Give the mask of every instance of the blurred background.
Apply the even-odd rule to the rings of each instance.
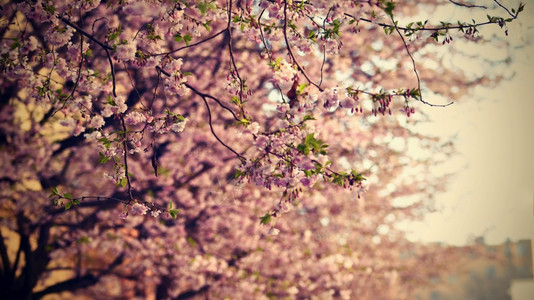
[[[435,171],[448,173],[457,171],[450,179],[447,190],[435,197],[436,212],[428,214],[423,221],[402,224],[412,241],[437,242],[460,246],[476,242],[491,251],[505,255],[509,262],[496,267],[495,261],[465,261],[473,267],[464,277],[452,275],[449,290],[436,289],[424,294],[424,299],[453,299],[451,289],[460,286],[471,292],[472,299],[534,299],[534,282],[532,278],[532,240],[534,236],[534,100],[531,92],[534,86],[534,1],[526,1],[525,9],[519,19],[508,27],[508,36],[498,28],[480,28],[481,35],[506,43],[477,44],[454,40],[454,45],[459,51],[453,55],[443,56],[443,64],[455,67],[474,76],[486,74],[491,80],[503,75],[502,81],[488,87],[477,88],[461,99],[456,99],[454,104],[444,109],[426,106],[419,108],[430,121],[417,125],[416,131],[427,134],[433,134],[453,141],[458,153],[454,158],[444,165],[436,166]],[[482,16],[475,16],[468,8],[448,6],[431,12],[434,18],[448,21],[485,17],[485,11],[481,12]],[[435,95],[426,99],[434,103],[447,103],[449,99],[441,99]],[[493,1],[470,1],[480,5],[494,6]],[[516,8],[519,1],[501,1],[505,5]],[[447,47],[435,47],[437,52],[447,53]]]

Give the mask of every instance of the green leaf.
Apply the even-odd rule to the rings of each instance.
[[[302,122],[305,122],[309,120],[315,120],[315,118],[311,115],[305,115]]]
[[[393,2],[387,2],[386,4],[386,8],[384,9],[386,13],[387,14],[391,17],[393,17],[393,11],[395,8],[396,4]]]
[[[245,177],[246,175],[246,173],[245,172],[240,170],[241,169],[236,169],[235,172],[234,178],[236,179],[240,177]]]
[[[308,146],[302,143],[298,145],[297,148],[298,151],[306,155],[310,154],[309,153],[309,149]]]
[[[353,179],[358,182],[360,182],[366,180],[366,179],[363,175],[362,173],[359,173],[354,170],[352,170]]]
[[[192,237],[188,236],[187,239],[188,244],[192,247],[195,247],[196,246],[196,242]]]
[[[14,40],[13,38],[14,42],[11,46],[11,50],[13,50],[21,46],[20,41],[19,43],[18,38],[14,38]]]
[[[188,34],[186,34],[183,38],[186,45],[189,45],[189,43],[192,39],[192,37]]]
[[[232,20],[233,23],[236,23],[241,21],[242,20],[241,16],[236,15]]]
[[[56,9],[54,6],[50,5],[45,5],[43,9],[48,13],[52,15],[55,13]]]
[[[260,218],[260,224],[268,224],[271,220],[271,216],[269,212],[267,212],[264,216]]]
[[[169,200],[168,209],[171,210],[172,209],[174,204],[173,204],[172,200]]]
[[[333,176],[332,183],[333,183],[339,186],[343,186],[345,182],[346,174],[343,172],[342,172],[338,174],[333,174]]]
[[[110,94],[107,99],[107,102],[105,103],[112,105],[112,106],[116,106],[116,104]]]
[[[180,212],[180,210],[178,209],[172,209],[168,211],[170,212],[169,213],[173,219],[176,219],[178,215]]]
[[[76,241],[77,244],[87,244],[92,240],[89,237],[85,236],[78,238]]]
[[[198,5],[198,7],[202,15],[205,15],[207,11],[208,6],[207,3],[203,2],[200,2]]]
[[[203,24],[203,25],[207,31],[210,31],[211,30],[210,26],[211,20],[208,20],[207,22]]]
[[[73,203],[70,201],[66,203],[65,206],[65,210],[69,210],[71,207]]]
[[[70,193],[66,193],[62,196],[67,199],[72,200],[72,195]]]
[[[102,153],[101,152],[99,153],[100,157],[98,163],[100,164],[104,164],[108,161],[109,161],[110,158],[106,156]]]
[[[298,94],[296,95],[301,95],[303,91],[308,85],[305,83],[301,84],[300,84],[297,89],[296,93]]]
[[[59,195],[57,187],[53,187],[55,188],[52,188],[51,193],[48,197],[51,198],[49,197],[57,196]]]
[[[233,96],[232,99],[231,99],[234,104],[238,105],[240,104],[240,100],[238,96]]]

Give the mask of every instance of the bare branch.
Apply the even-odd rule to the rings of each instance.
[[[218,137],[213,128],[211,110],[205,96],[198,94],[201,97],[205,104],[208,112],[208,121],[212,135],[216,138],[219,143],[228,149],[236,155],[241,161],[245,161],[247,159],[238,153],[233,149],[227,145]]]
[[[435,107],[445,107],[450,105],[454,103],[452,101],[446,104],[442,105],[432,104],[428,102],[427,102],[423,99],[421,87],[421,81],[416,67],[416,63],[402,34],[399,30],[397,26],[395,26],[395,29],[402,41],[405,49],[408,55],[412,62],[413,70],[416,76],[419,95],[419,101],[427,105]],[[392,23],[395,24],[395,22],[393,18],[393,16],[391,16]]]
[[[128,162],[127,158],[128,154],[128,147],[127,142],[128,144],[127,134],[127,130],[124,119],[124,116],[121,114],[120,118],[122,126],[124,132],[123,147],[124,154],[124,158],[125,176],[127,180],[129,201],[133,201],[134,199],[132,193],[132,188],[130,176],[128,170]]]
[[[480,5],[470,4],[457,2],[457,1],[450,0],[448,1],[458,6],[460,6],[470,8],[478,8],[487,9],[487,7],[482,5]]]
[[[206,42],[226,32],[227,30],[225,29],[220,31],[214,35],[198,42],[184,46],[168,52],[158,53],[148,53],[152,56],[156,56],[169,55],[180,51],[185,49],[194,47]]]
[[[310,79],[298,62],[291,49],[291,46],[287,37],[287,1],[284,1],[284,16],[283,33],[284,39],[287,46],[288,51],[291,58],[299,70],[307,80],[308,82],[317,88],[322,92],[324,89]]]

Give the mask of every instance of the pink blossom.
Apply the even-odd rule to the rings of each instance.
[[[91,119],[88,125],[90,127],[97,129],[102,127],[105,123],[105,122],[102,116],[98,115],[97,115],[92,118]]]
[[[117,45],[116,49],[116,53],[115,53],[118,60],[125,61],[134,60],[137,48],[134,42],[129,42],[129,43]]]
[[[180,57],[179,59],[174,59],[165,66],[165,70],[170,73],[174,73],[175,72],[180,71],[182,64],[183,66],[183,61]]]
[[[34,36],[30,36],[28,41],[26,45],[27,49],[30,51],[36,50],[38,46],[38,41],[36,37]]]
[[[310,158],[306,157],[297,157],[295,160],[296,165],[301,169],[304,170],[310,170],[315,169],[315,164],[312,162]]]
[[[279,235],[280,231],[280,230],[274,227],[272,227],[268,230],[268,234],[274,236],[275,236]]]
[[[56,26],[54,27],[50,27],[46,34],[44,36],[45,40],[51,44],[52,45],[58,47],[64,46],[71,38],[74,31],[71,27],[68,27]]]
[[[61,121],[59,122],[62,126],[69,127],[73,127],[75,126],[75,122],[74,119],[70,118],[66,118],[68,119],[60,120]]]
[[[346,97],[341,100],[339,105],[344,108],[350,109],[356,107],[358,103],[357,101],[351,98],[347,97]]]
[[[297,73],[297,70],[290,64],[286,61],[284,60],[280,60],[279,63],[275,69],[274,75],[272,81],[275,84],[291,84],[290,82],[293,80]]]
[[[124,119],[126,124],[131,125],[135,125],[140,123],[145,122],[146,118],[143,114],[134,111],[127,114]]]
[[[317,155],[316,159],[320,164],[324,166],[327,162],[329,159],[327,155],[326,155],[321,154]]]
[[[263,135],[259,135],[256,140],[256,146],[261,149],[264,149],[267,145],[269,140],[267,136]]]
[[[122,113],[126,112],[127,108],[128,108],[125,102],[125,97],[123,96],[118,96],[115,98],[115,102],[117,106],[117,112],[115,113]]]
[[[314,177],[305,177],[300,180],[301,184],[306,187],[310,187],[314,185],[317,181],[317,176],[312,176]]]
[[[285,113],[289,111],[290,110],[290,106],[287,104],[281,104],[277,106],[277,111],[280,113]]]
[[[186,117],[184,120],[180,122],[174,123],[171,125],[170,129],[175,132],[182,132],[184,130],[188,120]]]
[[[144,205],[139,203],[136,203],[132,205],[131,209],[131,213],[134,214],[141,215],[145,215],[149,208]]]
[[[255,135],[259,132],[260,128],[260,125],[256,122],[254,122],[249,125],[248,129],[250,132],[250,133]]]
[[[323,105],[326,110],[329,110],[337,108],[339,104],[339,97],[337,91],[337,89],[327,89],[321,94],[320,99],[323,101]]]
[[[104,109],[101,112],[102,116],[106,118],[107,118],[113,115],[112,106],[110,105],[105,105]]]
[[[122,6],[122,9],[126,14],[134,16],[150,16],[154,17],[160,15],[162,6],[156,5],[151,5],[148,3],[141,1],[128,1],[128,3],[127,4]]]
[[[88,140],[94,142],[95,142],[99,139],[100,139],[102,135],[100,131],[92,131],[94,132],[84,134],[84,137]]]

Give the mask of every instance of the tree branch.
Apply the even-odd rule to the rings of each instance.
[[[113,50],[113,48],[94,38],[94,36],[88,33],[76,25],[71,22],[67,19],[63,17],[58,15],[57,18],[59,19],[69,26],[73,28],[93,41],[103,48],[106,53],[110,65],[111,71],[113,88],[112,92],[113,92],[114,97],[117,97],[116,90],[116,85],[114,68],[112,59],[109,50]]]
[[[184,85],[190,89],[196,94],[202,97],[205,97],[214,100],[220,106],[224,109],[230,112],[235,120],[237,121],[241,121],[240,120],[234,112],[230,108],[225,105],[218,99],[213,96],[201,92],[196,89],[190,85],[186,83]]]
[[[227,30],[225,29],[220,31],[214,35],[198,42],[196,43],[190,44],[168,52],[160,53],[148,53],[152,56],[156,56],[169,55],[180,51],[185,49],[194,47],[206,42],[226,32]]]
[[[284,1],[284,16],[283,33],[284,39],[287,46],[288,51],[291,58],[297,67],[299,71],[300,71],[310,84],[314,85],[317,88],[322,92],[324,89],[310,79],[298,62],[291,49],[291,47],[289,41],[287,37],[287,1]]]
[[[128,152],[128,144],[127,146],[128,140],[127,135],[127,130],[124,119],[124,116],[121,114],[120,118],[122,126],[124,133],[124,138],[122,143],[123,145],[124,154],[124,158],[125,176],[127,180],[128,190],[127,188],[129,198],[129,202],[134,200],[132,193],[132,188],[130,176],[128,170],[128,158],[127,160]]]
[[[407,54],[411,60],[413,68],[413,70],[416,76],[419,95],[419,99],[418,100],[427,105],[434,107],[445,107],[450,105],[454,103],[452,101],[446,104],[442,105],[433,104],[425,101],[423,98],[422,94],[421,85],[421,81],[416,67],[416,63],[402,34],[399,30],[397,26],[395,25],[395,29],[402,41]],[[394,20],[392,15],[391,17],[392,23],[395,24]]]
[[[54,293],[59,293],[65,291],[74,291],[81,288],[85,288],[92,285],[96,284],[99,278],[91,274],[87,274],[80,277],[70,279],[56,284],[46,288],[43,290],[32,294],[32,299],[40,299],[46,295]]]
[[[487,9],[487,7],[486,6],[471,4],[461,3],[451,0],[448,1],[458,6],[460,6],[470,8],[478,8]]]
[[[2,261],[3,268],[2,280],[9,281],[12,279],[11,265],[7,251],[7,249],[6,245],[4,241],[4,236],[3,238],[1,227],[0,230],[0,254]]]

